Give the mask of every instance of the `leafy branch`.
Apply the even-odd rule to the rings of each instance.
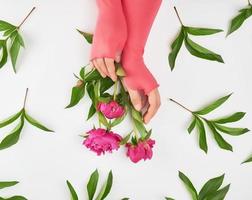
[[[0,143],[0,150],[2,150],[10,147],[17,143],[20,137],[21,132],[23,128],[25,121],[38,128],[47,132],[53,132],[53,131],[49,129],[36,120],[28,114],[25,107],[26,105],[27,97],[28,93],[28,89],[27,88],[25,95],[23,106],[17,113],[1,121],[0,122],[0,128],[2,128],[8,125],[9,125],[19,119],[19,123],[15,127]]]
[[[224,63],[224,62],[221,56],[207,49],[196,43],[189,38],[189,35],[199,36],[210,35],[218,33],[224,31],[220,29],[218,29],[202,28],[185,26],[182,21],[180,17],[176,7],[174,7],[175,12],[180,22],[181,26],[180,32],[179,33],[177,37],[173,42],[171,45],[171,51],[168,57],[169,63],[171,70],[173,70],[174,69],[177,56],[181,48],[183,43],[184,43],[187,49],[190,53],[192,55],[200,58],[219,62]]]
[[[246,20],[251,17],[252,13],[252,5],[250,1],[248,0],[248,5],[244,8],[239,10],[239,14],[232,19],[231,21],[227,35],[227,36],[239,29]]]
[[[109,173],[107,179],[100,190],[100,191],[96,196],[96,198],[94,198],[96,193],[97,193],[97,187],[99,179],[99,173],[96,169],[91,175],[87,184],[87,186],[88,200],[94,200],[92,199],[98,200],[102,200],[106,199],[106,198],[110,192],[113,184],[113,175],[111,170]],[[69,181],[67,181],[67,185],[69,189],[71,195],[71,199],[74,200],[78,200],[78,196],[77,193],[72,185]],[[123,198],[124,200],[128,200],[128,198]]]
[[[21,47],[25,47],[24,41],[19,31],[21,27],[35,9],[35,7],[33,7],[31,11],[28,14],[22,21],[18,26],[16,26],[8,22],[0,20],[0,32],[2,32],[3,37],[0,41],[0,58],[1,56],[0,63],[0,68],[1,68],[6,64],[8,59],[8,55],[10,55],[11,60],[13,69],[16,74],[16,66],[17,60],[20,50]]]
[[[207,119],[203,116],[211,112],[216,109],[228,100],[229,98],[232,94],[223,97],[216,100],[205,107],[197,111],[193,111],[187,108],[178,102],[172,99],[170,99],[170,100],[189,112],[191,113],[193,118],[188,129],[189,135],[196,127],[199,135],[199,145],[202,150],[203,150],[206,154],[208,150],[208,146],[206,137],[206,133],[205,124],[208,126],[213,135],[215,140],[220,148],[232,151],[233,149],[231,145],[221,136],[220,132],[233,136],[238,136],[244,134],[250,130],[246,128],[237,128],[225,126],[223,124],[229,123],[236,122],[240,120],[245,116],[245,112],[237,112],[233,114],[215,119]]]
[[[230,186],[230,184],[221,188],[220,187],[222,186],[225,174],[224,176],[224,174],[218,177],[213,178],[209,180],[204,184],[199,193],[198,193],[193,184],[187,176],[183,173],[179,171],[179,177],[185,185],[187,189],[191,196],[191,199],[194,200],[214,200],[212,199],[220,200],[224,200],[229,190]],[[166,197],[166,200],[175,200],[172,198]]]
[[[3,182],[0,182],[0,189],[2,189],[14,186],[18,184],[20,182],[14,181],[10,181],[6,182],[7,181]],[[14,196],[6,198],[0,197],[1,200],[27,200],[25,197],[21,196]]]

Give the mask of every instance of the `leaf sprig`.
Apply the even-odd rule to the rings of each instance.
[[[16,66],[17,60],[20,50],[21,47],[25,47],[24,41],[19,31],[21,27],[27,19],[35,9],[35,7],[33,7],[31,11],[29,13],[24,19],[18,26],[16,26],[8,22],[0,20],[0,33],[2,33],[2,37],[0,40],[0,68],[1,68],[6,64],[8,59],[8,55],[10,55],[11,60],[13,69],[16,74]]]
[[[49,129],[36,120],[27,113],[25,106],[28,93],[28,88],[26,91],[25,98],[23,106],[20,111],[19,111],[15,114],[1,121],[0,122],[0,128],[2,128],[8,125],[9,125],[19,119],[19,122],[15,127],[0,143],[0,150],[2,150],[10,147],[16,144],[18,141],[20,137],[25,121],[38,128],[47,132],[54,132],[50,129]]]
[[[7,181],[3,182],[0,182],[0,189],[2,189],[14,186],[18,184],[20,182],[14,181]],[[14,196],[6,198],[7,197],[0,197],[0,200],[26,200],[28,199],[22,196],[18,195],[19,196]]]
[[[206,137],[206,133],[205,124],[208,126],[213,135],[215,140],[220,148],[231,151],[233,150],[232,146],[224,139],[220,133],[220,132],[233,136],[238,136],[246,133],[250,130],[246,128],[237,128],[225,126],[223,124],[231,123],[236,122],[240,120],[244,117],[246,113],[242,112],[237,112],[233,114],[215,119],[207,119],[203,116],[211,112],[216,109],[220,106],[227,101],[232,94],[223,97],[216,100],[205,107],[197,111],[192,111],[176,101],[172,99],[170,99],[170,100],[183,108],[191,113],[193,118],[188,129],[189,135],[196,127],[199,135],[199,145],[202,150],[203,150],[206,154],[208,150],[208,146]]]
[[[113,183],[113,174],[111,170],[109,173],[107,179],[98,193],[97,192],[97,188],[99,179],[99,174],[98,170],[95,170],[91,175],[87,184],[87,186],[88,200],[94,200],[92,199],[99,200],[104,200],[109,194],[111,190]],[[68,180],[67,183],[71,195],[71,199],[73,200],[77,200],[79,199],[77,193],[72,185]],[[126,200],[129,198],[124,198],[122,199]],[[97,194],[95,199],[95,196],[96,192]]]
[[[93,34],[79,30],[78,28],[77,30],[85,39],[89,44],[92,44],[93,40]]]
[[[185,185],[187,189],[191,196],[191,199],[194,200],[224,200],[229,190],[230,186],[230,184],[227,185],[221,188],[220,187],[222,186],[225,174],[222,175],[218,177],[213,178],[209,180],[204,184],[199,193],[198,193],[193,184],[187,176],[183,173],[179,171],[179,177]],[[166,197],[166,200],[175,200],[172,198]]]
[[[180,17],[176,8],[175,6],[174,8],[177,16],[180,22],[181,26],[180,32],[179,33],[177,37],[173,42],[171,45],[171,51],[168,57],[169,63],[171,70],[173,70],[175,66],[176,59],[180,49],[181,49],[183,42],[190,53],[192,55],[200,58],[219,62],[224,63],[224,62],[221,56],[207,49],[196,43],[189,38],[189,35],[199,36],[210,35],[218,33],[224,31],[220,29],[218,29],[202,28],[185,26],[182,21]]]
[[[246,20],[252,16],[252,5],[249,0],[248,1],[248,5],[244,8],[239,10],[239,14],[232,19],[231,21],[227,35],[227,36],[239,29]]]

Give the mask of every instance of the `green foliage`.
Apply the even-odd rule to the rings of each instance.
[[[85,39],[89,44],[92,44],[93,40],[93,34],[79,30],[78,28],[77,30]]]
[[[14,186],[18,184],[20,182],[14,181],[9,181],[7,182],[0,182],[0,189],[4,189],[5,188]],[[0,197],[0,200],[26,200],[28,199],[22,196],[13,196],[11,197]]]

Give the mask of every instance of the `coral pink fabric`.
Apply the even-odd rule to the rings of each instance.
[[[115,59],[119,55],[120,55],[124,46],[127,36],[127,30],[126,23],[121,0],[96,0],[99,12],[99,13],[94,34],[92,47],[91,52],[91,60],[95,58],[111,58]]]
[[[143,90],[147,94],[152,90],[159,86],[155,79],[149,71],[145,65],[143,58],[144,50],[147,39],[154,20],[161,4],[161,0],[122,0],[123,8],[126,19],[127,25],[128,34],[126,43],[123,51],[122,58],[122,65],[126,73],[125,81],[128,86],[133,89]]]

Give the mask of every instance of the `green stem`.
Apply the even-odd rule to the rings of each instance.
[[[113,99],[115,102],[116,98],[118,89],[118,80],[115,81],[114,90]]]
[[[178,102],[177,101],[170,98],[169,100],[173,102],[178,105],[192,114],[194,114],[194,112],[189,109]]]
[[[19,25],[17,28],[18,29],[21,27],[28,18],[32,13],[35,9],[37,7],[33,7],[32,9],[28,14]]]
[[[181,25],[184,26],[182,21],[179,15],[177,8],[174,6],[174,9],[177,16]]]
[[[29,89],[27,87],[26,91],[23,105],[23,108],[24,110],[26,105],[28,93]]]

